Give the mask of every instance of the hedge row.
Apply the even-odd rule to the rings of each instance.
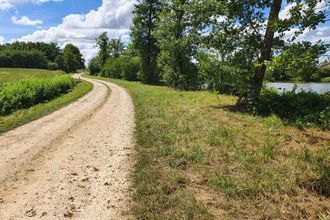
[[[33,106],[50,100],[70,91],[78,82],[74,79],[67,75],[61,76],[50,79],[31,79],[23,80],[15,82],[8,83],[4,83],[0,85],[0,115],[4,116],[18,110],[28,108]]]

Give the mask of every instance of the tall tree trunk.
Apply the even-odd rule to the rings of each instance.
[[[265,60],[266,61],[270,61],[271,57],[272,50],[275,32],[274,27],[274,23],[278,20],[282,2],[282,0],[273,0],[272,6],[271,9],[269,16],[268,21],[266,32],[264,38],[264,43],[258,63],[260,64],[256,69],[254,76],[251,83],[251,91],[249,91],[255,93],[251,95],[260,95],[260,93],[262,86],[266,70]]]

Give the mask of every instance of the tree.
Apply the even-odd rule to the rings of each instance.
[[[62,53],[61,49],[59,47],[56,43],[33,42],[21,42],[15,41],[17,42],[10,43],[4,44],[6,45],[1,45],[0,50],[1,51],[5,50],[6,51],[15,51],[15,53],[18,53],[27,54],[28,51],[37,51],[43,54],[46,59],[46,68],[43,64],[43,68],[53,69],[58,69],[57,65],[55,64],[55,60],[58,55]]]
[[[238,65],[245,66],[253,72],[250,77],[248,89],[242,93],[237,106],[242,106],[255,97],[259,96],[265,74],[266,66],[272,59],[275,50],[277,50],[288,44],[292,43],[296,38],[306,30],[315,29],[319,23],[325,21],[325,8],[320,7],[318,0],[290,0],[286,1],[287,5],[283,5],[283,0],[262,0],[248,1],[234,0],[214,1],[210,0],[202,3],[198,0],[194,0],[193,3],[199,31],[207,29],[208,33],[203,32],[202,41],[208,48],[215,48],[222,52],[224,60],[236,60]],[[278,17],[282,6],[288,7],[289,14],[284,17]],[[290,30],[294,35],[288,39],[282,37]]]
[[[99,67],[98,57],[96,57],[92,59],[89,63],[88,67],[90,71],[91,76],[92,75],[95,75],[99,73],[101,70],[100,65]]]
[[[109,38],[107,32],[103,32],[96,40],[96,44],[99,50],[98,56],[99,60],[99,64],[101,68],[103,68],[108,58],[110,57],[109,52]]]
[[[160,17],[160,24],[155,35],[159,38],[160,52],[161,50],[158,60],[158,65],[162,72],[162,80],[168,85],[176,88],[185,89],[196,89],[199,87],[198,70],[196,65],[193,61],[197,52],[197,48],[191,41],[190,28],[192,19],[189,12],[189,0],[174,0],[163,5],[164,9]]]
[[[134,14],[133,25],[131,29],[131,36],[132,42],[134,46],[139,53],[141,60],[141,69],[140,80],[145,83],[152,84],[159,84],[159,71],[157,67],[157,59],[159,52],[158,42],[156,38],[153,33],[158,26],[159,16],[162,9],[161,0],[139,0],[134,9],[133,14]]]
[[[124,46],[123,42],[119,39],[111,39],[109,43],[109,52],[111,57],[118,57],[122,54],[124,50]]]
[[[284,79],[298,78],[304,81],[316,81],[320,80],[320,76],[317,74],[319,67],[319,59],[322,54],[326,53],[328,46],[322,43],[317,43],[313,45],[311,42],[299,42],[291,45],[287,48],[283,49],[280,55],[275,56],[269,67],[269,69],[275,72],[279,72],[283,74]]]
[[[14,50],[26,51],[29,50],[37,50],[43,53],[50,62],[54,62],[56,57],[61,53],[61,49],[60,48],[56,43],[32,42],[21,42],[17,41],[15,42],[6,44],[2,46],[3,49]]]
[[[67,71],[66,66],[64,59],[64,58],[63,54],[59,54],[55,59],[55,62],[60,70],[65,71]]]
[[[292,0],[287,2],[294,4],[290,10],[290,14],[288,18],[283,19],[279,18],[279,14],[282,4],[282,0],[273,0],[271,6],[266,30],[260,55],[253,79],[252,80],[251,85],[252,95],[258,96],[260,92],[264,78],[266,69],[266,62],[271,61],[272,55],[272,51],[274,44],[274,39],[275,33],[283,36],[285,32],[293,28],[297,29],[294,35],[293,40],[299,35],[303,33],[304,30],[309,29],[315,29],[317,25],[321,22],[325,22],[325,11],[318,11],[317,6],[319,1],[311,0],[307,0],[303,2],[298,0]]]
[[[0,53],[0,67],[21,68],[27,68],[46,69],[47,67],[47,59],[45,55],[41,52],[37,50],[17,50],[13,49],[11,50],[5,49],[7,50],[1,50]]]
[[[271,58],[274,39],[276,29],[275,28],[276,23],[279,19],[279,13],[281,8],[282,2],[282,0],[273,0],[271,7],[267,24],[266,32],[265,33],[262,47],[259,59],[258,60],[258,64],[256,68],[255,73],[252,79],[251,84],[251,88],[250,92],[252,92],[252,96],[258,96],[260,93],[262,86],[266,69],[266,65],[265,63],[266,61],[270,61]]]
[[[79,48],[75,46],[72,44],[67,44],[64,49],[63,53],[63,57],[65,65],[65,71],[71,73],[72,73],[78,70],[79,69],[84,68],[84,60],[82,55],[80,52]]]

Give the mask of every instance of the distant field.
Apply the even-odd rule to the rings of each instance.
[[[62,71],[39,70],[33,69],[25,69],[5,68],[0,68],[0,82],[17,81],[15,80],[34,78],[51,78],[60,75],[64,74],[64,72]]]

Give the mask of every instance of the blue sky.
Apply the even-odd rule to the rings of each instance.
[[[95,40],[97,36],[103,32],[108,32],[111,37],[120,38],[127,41],[132,20],[132,11],[137,0],[0,0],[0,43],[12,42],[13,40],[30,41],[56,42],[62,47],[68,43],[72,43],[78,46],[84,55],[86,60],[89,60],[96,55]]]
[[[98,35],[105,31],[109,33],[111,37],[120,38],[126,41],[129,39],[129,30],[132,20],[132,11],[137,0],[0,0],[0,43],[10,42],[14,40],[29,41],[57,42],[61,47],[68,43],[72,43],[78,46],[84,55],[86,60],[89,60],[96,55],[95,40]],[[321,39],[330,44],[330,22],[319,26],[317,30],[304,32],[298,39],[299,41],[306,40],[313,42]],[[280,16],[281,18],[285,18],[287,13],[292,6],[285,1]],[[327,0],[323,0],[318,7],[324,7]],[[293,33],[287,33],[288,36]]]
[[[37,30],[41,28],[47,28],[58,25],[62,22],[62,18],[70,14],[86,14],[93,9],[96,9],[102,5],[102,0],[64,0],[66,1],[52,2],[48,2],[41,4],[26,3],[13,5],[15,6],[9,10],[4,11],[0,12],[0,35],[4,37],[6,41],[10,41],[12,39],[18,39],[24,36],[32,33]],[[44,23],[40,25],[33,25],[29,26],[27,25],[13,24],[12,20],[12,16],[15,16],[19,18],[26,16],[32,20],[40,20]]]

